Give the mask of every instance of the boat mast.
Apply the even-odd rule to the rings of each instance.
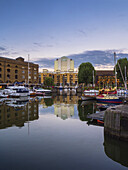
[[[93,87],[95,87],[94,78],[94,69],[93,72]]]
[[[116,67],[116,53],[114,51],[114,59],[115,71],[115,86],[117,90],[117,80]]]
[[[121,67],[118,61],[117,63],[119,67],[120,71],[124,84],[125,87],[125,80],[122,72]]]
[[[126,70],[127,70],[125,65],[125,88],[127,91],[127,77]]]
[[[29,86],[29,53],[28,55],[28,88]]]

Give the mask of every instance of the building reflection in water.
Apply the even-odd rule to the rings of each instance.
[[[35,102],[29,102],[29,105],[28,103],[24,104],[22,104],[22,106],[14,104],[14,105],[12,104],[8,105],[10,104],[2,103],[0,106],[0,129],[2,129],[13,126],[16,125],[14,126],[20,127],[24,126],[24,123],[27,122],[28,122],[28,117],[30,122],[31,121],[35,120],[39,118],[38,113],[38,101],[33,101]],[[28,114],[29,112],[29,116]]]
[[[58,118],[59,117],[64,120],[73,116],[74,116],[74,107],[76,107],[78,102],[78,96],[57,96],[53,98],[52,97],[50,98],[42,98],[41,102],[39,103],[44,107],[42,108],[46,108],[49,107],[53,105],[54,109],[54,116],[55,114]]]
[[[60,103],[62,104],[54,104],[54,114],[58,117],[59,117],[64,120],[73,116],[74,114],[74,105],[72,104],[66,104]]]
[[[64,120],[72,117],[73,115],[74,117],[74,108],[76,103],[77,105],[78,101],[78,97],[76,96],[57,96],[54,101],[54,114],[58,117],[59,117]]]
[[[118,162],[119,163],[124,166],[128,167],[128,143],[126,142],[115,139],[105,134],[104,135],[104,149],[105,153],[108,157],[114,161]]]

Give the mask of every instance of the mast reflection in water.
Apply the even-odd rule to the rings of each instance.
[[[0,129],[3,129],[9,127],[14,126],[14,125],[18,127],[23,127],[25,122],[31,121],[35,120],[39,118],[38,113],[38,102],[34,102],[36,101],[32,102],[29,102],[29,105],[27,101],[27,103],[18,104],[20,103],[16,104],[14,103],[10,104],[10,102],[5,102],[1,103],[0,108]],[[29,121],[28,118],[28,110],[29,112]]]
[[[97,104],[95,101],[85,102],[80,101],[77,96],[57,96],[54,98],[51,96],[46,98],[45,97],[41,97],[30,99],[28,105],[28,102],[18,105],[7,102],[3,102],[0,107],[0,165],[2,170],[8,170],[12,169],[21,170],[43,170],[41,169],[49,170],[53,169],[70,170],[82,170],[89,169],[93,170],[97,169],[112,170],[122,170],[128,168],[127,159],[128,156],[126,152],[128,148],[127,142],[126,145],[122,144],[118,141],[112,141],[104,136],[104,127],[99,126],[91,124],[91,127],[87,124],[89,120],[87,117],[88,113],[95,113],[99,110],[97,108]]]

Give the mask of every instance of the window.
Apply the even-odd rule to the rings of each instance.
[[[26,77],[23,75],[22,78],[23,79]]]
[[[15,67],[18,68],[17,64]]]
[[[2,75],[0,73],[0,78],[2,78]]]
[[[22,72],[23,73],[25,73],[24,69]]]
[[[37,73],[38,72],[34,72],[35,76]]]
[[[24,67],[21,68],[24,69]]]
[[[15,73],[18,73],[18,70],[15,70]]]
[[[29,79],[31,79],[31,76],[29,76]]]
[[[29,74],[31,74],[31,71],[29,71]]]
[[[18,79],[18,75],[15,75],[15,79]]]
[[[10,64],[6,65],[9,67],[10,67]]]
[[[37,70],[35,67],[34,70]]]
[[[34,75],[34,79],[37,79],[36,75],[35,77]]]
[[[0,68],[0,73],[2,70],[2,68]]]
[[[10,69],[7,69],[7,72],[10,72]]]
[[[0,65],[2,65],[1,62]]]
[[[11,75],[7,74],[7,78],[10,78],[10,76]]]

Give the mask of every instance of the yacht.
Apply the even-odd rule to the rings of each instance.
[[[9,96],[10,97],[25,97],[29,95],[29,91],[26,87],[22,86],[8,86],[7,88],[3,90],[3,94],[5,94]]]
[[[37,95],[40,94],[44,95],[51,94],[52,91],[48,89],[47,89],[40,88],[36,90],[36,93]]]

